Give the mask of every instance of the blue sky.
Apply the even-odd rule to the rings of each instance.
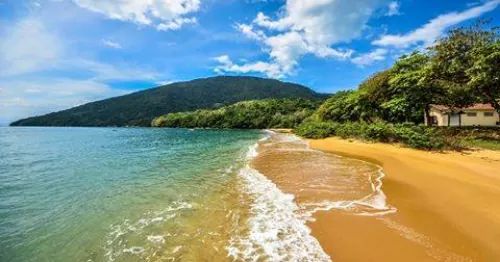
[[[431,45],[434,40],[451,28],[472,23],[478,18],[490,18],[493,25],[500,25],[500,0],[478,1],[362,0],[107,0],[0,0],[0,125],[19,118],[51,112],[107,97],[120,95],[170,82],[217,75],[250,75],[276,78],[303,84],[321,92],[334,92],[338,90],[355,88],[367,76],[388,67],[402,54]]]

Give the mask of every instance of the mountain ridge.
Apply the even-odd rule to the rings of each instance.
[[[200,109],[212,109],[242,101],[272,98],[324,99],[328,94],[320,94],[303,85],[273,79],[245,76],[216,76],[214,77],[201,78],[164,85],[124,95],[87,103],[79,106],[38,116],[30,117],[12,122],[10,126],[149,126],[153,118],[169,113],[189,111]]]

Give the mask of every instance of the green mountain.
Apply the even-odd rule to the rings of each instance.
[[[253,77],[241,77],[220,76],[174,83],[126,95],[89,103],[69,109],[40,116],[32,117],[13,122],[10,126],[149,126],[154,117],[174,112],[192,111],[199,109],[214,109],[241,101],[271,98],[286,98],[323,99],[326,95],[317,93],[305,86],[276,80]]]

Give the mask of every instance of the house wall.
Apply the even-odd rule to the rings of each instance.
[[[496,122],[499,121],[499,114],[495,111],[491,111],[465,110],[461,117],[461,122],[462,126],[496,126]],[[447,114],[435,109],[430,109],[430,116],[435,116],[438,122],[438,126],[448,126],[448,116]],[[486,112],[494,112],[493,116],[488,117],[483,114]],[[467,113],[472,112],[476,113],[476,116],[468,116]]]
[[[463,115],[462,113],[462,125],[465,126],[470,126],[474,125],[483,126],[495,126],[497,121],[498,121],[498,113],[494,111],[469,111],[465,110]],[[484,115],[485,112],[494,112],[493,116],[489,116],[489,117]],[[467,116],[468,112],[476,113],[476,116]]]

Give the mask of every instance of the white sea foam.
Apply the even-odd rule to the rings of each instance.
[[[303,211],[303,218],[309,220],[313,221],[313,214],[319,211],[328,211],[334,209],[347,211],[353,215],[368,216],[381,216],[397,212],[397,208],[392,206],[387,203],[385,194],[382,190],[382,180],[385,175],[380,168],[373,176],[369,176],[369,180],[372,188],[372,193],[359,199],[339,201],[326,201],[310,203],[302,203],[301,207]]]
[[[382,189],[383,183],[382,179],[386,176],[381,166],[377,165],[362,160],[352,159],[351,160],[365,163],[376,166],[378,170],[369,176],[368,175],[368,180],[371,186],[372,192],[369,194],[359,199],[340,201],[325,201],[313,203],[305,203],[301,204],[304,213],[303,214],[304,218],[308,220],[313,220],[312,215],[318,211],[326,211],[334,209],[349,211],[351,214],[363,216],[379,216],[397,212],[397,208],[392,206],[387,203],[387,199]],[[317,153],[326,154],[325,152],[318,150],[312,149],[307,141],[299,138],[301,143],[305,144],[306,148],[305,150],[313,151]],[[338,156],[336,157],[343,158],[342,156]]]
[[[149,252],[152,250],[137,246],[127,246],[127,239],[131,237],[136,238],[138,237],[143,238],[156,245],[164,243],[166,234],[162,235],[149,235],[145,236],[144,233],[152,227],[157,226],[177,216],[177,212],[186,209],[193,209],[193,204],[186,202],[178,201],[160,211],[152,212],[148,212],[134,222],[126,218],[122,223],[111,226],[107,237],[105,249],[105,256],[109,262],[110,261],[120,260],[120,257],[125,253],[140,256]]]
[[[310,233],[310,229],[305,225],[305,221],[298,214],[299,207],[295,204],[293,195],[283,193],[274,183],[256,170],[247,165],[240,170],[239,174],[245,182],[245,188],[247,192],[253,199],[250,209],[251,216],[248,221],[249,231],[247,234],[233,236],[227,249],[230,256],[236,260],[251,261],[330,261],[330,257],[324,252],[319,243]],[[247,156],[250,159],[257,156],[257,144],[250,147]]]
[[[156,244],[163,244],[165,241],[164,236],[160,235],[150,235],[148,236],[147,237],[148,241],[149,241]]]
[[[249,231],[246,235],[237,234],[233,236],[227,249],[230,256],[236,260],[251,261],[330,261],[330,257],[324,252],[319,243],[310,233],[310,229],[305,224],[308,220],[312,220],[313,214],[318,211],[336,209],[347,211],[355,215],[370,216],[379,216],[395,212],[398,210],[387,204],[386,197],[382,189],[382,180],[385,175],[381,167],[368,177],[372,192],[365,196],[358,199],[339,201],[326,201],[314,203],[301,203],[300,207],[295,203],[293,195],[283,193],[274,183],[261,173],[247,165],[238,172],[245,183],[245,189],[253,200],[250,209],[250,217],[248,221]],[[321,151],[311,149],[306,141],[294,135],[280,135],[273,137],[273,142],[280,143],[304,143],[304,148],[289,149],[299,151],[312,151],[316,153],[327,154]],[[249,162],[258,155],[259,144],[277,134],[271,131],[266,131],[266,136],[256,144],[249,147],[246,157]]]
[[[124,249],[123,250],[124,253],[128,253],[135,254],[135,255],[143,253],[146,250],[143,247],[135,246],[133,247],[132,247]]]

